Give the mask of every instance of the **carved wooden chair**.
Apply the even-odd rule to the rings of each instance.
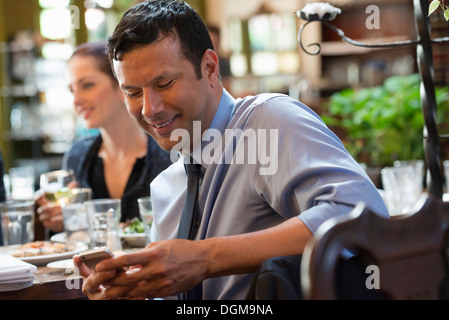
[[[416,213],[395,219],[388,219],[382,218],[365,208],[363,204],[358,205],[349,215],[329,220],[322,225],[306,248],[302,258],[300,277],[303,297],[307,299],[338,299],[336,284],[337,271],[337,265],[342,253],[345,249],[354,249],[361,254],[366,253],[370,258],[370,264],[373,268],[367,270],[366,278],[376,276],[379,283],[379,290],[389,299],[449,299],[449,287],[448,282],[449,276],[447,244],[449,223],[449,204],[428,196],[420,201],[422,205]]]

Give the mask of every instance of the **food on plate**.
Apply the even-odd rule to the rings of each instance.
[[[125,226],[123,229],[123,233],[125,234],[144,233],[145,231],[145,226],[143,221],[138,218],[135,218],[130,221],[129,225]]]
[[[24,244],[18,249],[12,251],[11,254],[12,256],[20,258],[23,257],[28,257],[48,255],[68,252],[75,251],[76,245],[72,244],[60,243],[41,241],[35,241],[37,242],[32,242]]]

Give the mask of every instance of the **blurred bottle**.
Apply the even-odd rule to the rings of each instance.
[[[107,224],[108,228],[107,237],[107,246],[109,250],[113,252],[120,251],[122,250],[121,239],[120,240],[119,229],[118,220],[116,217],[115,210],[111,208],[107,212]]]

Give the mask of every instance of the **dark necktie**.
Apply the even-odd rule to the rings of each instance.
[[[190,163],[185,165],[188,180],[187,183],[187,193],[186,200],[180,221],[177,238],[180,239],[187,239],[192,240],[195,236],[199,226],[199,220],[200,216],[198,210],[199,180],[200,182],[201,164],[196,164]]]
[[[191,158],[190,163],[186,163],[185,167],[188,179],[187,184],[187,193],[186,200],[180,221],[177,238],[180,239],[187,239],[192,240],[195,238],[200,222],[200,217],[198,207],[198,200],[201,168],[201,164],[193,164],[193,160]],[[201,300],[202,296],[202,285],[201,283],[187,292],[182,293],[180,298],[183,300]]]

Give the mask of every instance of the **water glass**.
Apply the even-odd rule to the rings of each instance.
[[[33,199],[34,195],[35,187],[35,175],[33,167],[16,167],[9,169],[9,174],[11,189],[11,198],[15,200],[29,200]]]
[[[146,236],[147,238],[147,243],[151,242],[150,241],[150,231],[153,220],[153,214],[151,198],[150,196],[146,196],[148,197],[143,197],[138,199],[138,204],[140,217],[144,224]]]
[[[89,188],[75,188],[70,190],[71,192],[70,197],[66,198],[61,202],[61,206],[63,215],[63,222],[68,244],[71,243],[81,242],[89,244],[90,240],[88,228],[88,222],[86,208],[83,202],[91,200],[92,194],[92,190]]]
[[[413,170],[414,180],[413,184],[415,188],[415,194],[416,198],[420,197],[423,191],[424,169],[425,171],[425,161],[423,160],[399,160],[394,162],[394,166],[397,167],[407,167],[411,166]]]
[[[424,162],[419,160],[415,161],[406,161],[396,162],[393,167],[387,167],[382,169],[381,173],[383,188],[384,186],[386,204],[391,216],[411,213],[422,194],[423,186]]]
[[[23,244],[34,241],[34,201],[21,201],[14,200],[1,203],[0,204],[1,225],[4,245],[8,245]]]
[[[121,199],[94,199],[96,200],[86,201],[85,203],[88,221],[89,233],[91,240],[91,247],[96,248],[107,247],[108,233],[108,210],[110,217],[112,211],[114,214],[114,226],[110,226],[110,229],[115,229],[118,233],[119,229],[119,223],[121,215]]]

